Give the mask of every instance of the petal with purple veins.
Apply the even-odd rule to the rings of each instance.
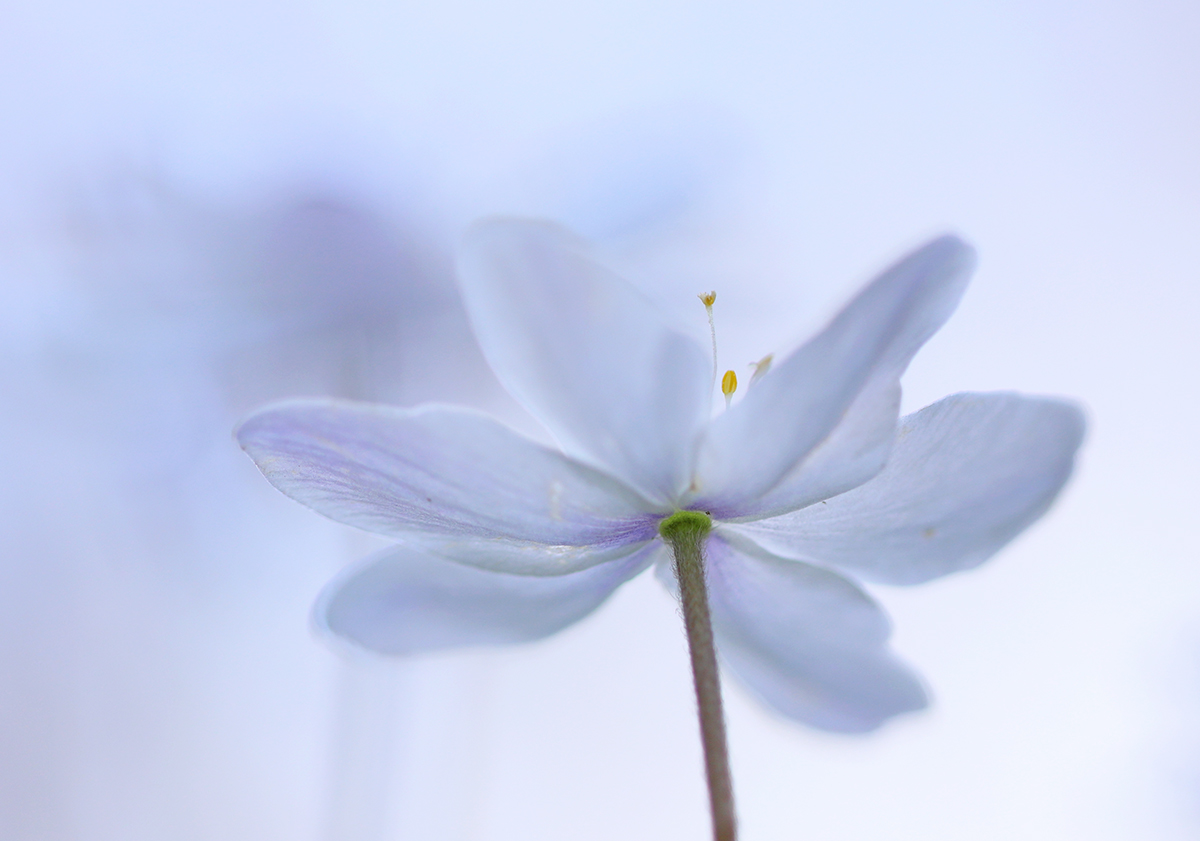
[[[650,504],[619,481],[522,437],[484,414],[464,409],[430,406],[408,410],[333,400],[307,400],[278,404],[256,412],[238,429],[237,438],[268,479],[284,493],[332,519],[372,531],[402,538],[422,534],[456,539],[489,540],[535,558],[551,550],[583,558],[591,551],[612,550],[651,539],[656,533]]]

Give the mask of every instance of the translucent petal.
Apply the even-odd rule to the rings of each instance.
[[[765,511],[790,510],[811,497],[814,484],[844,489],[849,481],[862,482],[881,466],[897,408],[895,383],[917,349],[942,325],[957,305],[974,265],[974,250],[955,237],[945,236],[928,244],[883,273],[844,308],[824,330],[759,380],[743,399],[713,422],[699,449],[697,495],[688,507],[701,507],[722,518],[762,516]],[[820,458],[811,475],[789,475],[827,439],[830,452]],[[842,422],[852,434],[830,436]],[[777,494],[763,497],[783,482]]]
[[[415,532],[464,539],[490,539],[518,554],[529,552],[537,559],[552,550],[579,556],[578,547],[609,549],[647,540],[656,535],[650,504],[612,478],[524,438],[485,415],[465,409],[429,406],[408,410],[342,401],[314,400],[274,404],[254,414],[238,429],[237,438],[272,484],[295,499],[332,519],[379,533],[403,537]]]
[[[534,543],[527,541],[497,538],[482,540],[478,538],[414,535],[405,542],[415,547],[425,546],[440,556],[459,563],[490,571],[526,576],[558,576],[575,573],[623,557],[646,543],[649,537],[633,542],[577,546],[571,545]]]
[[[669,330],[652,304],[627,283],[592,260],[581,243],[556,225],[520,220],[493,220],[477,223],[468,234],[458,267],[467,308],[483,352],[507,389],[557,437],[567,453],[602,467],[662,504],[674,501],[690,480],[694,444],[709,408],[710,362],[698,342]]]
[[[895,584],[914,584],[982,563],[1046,511],[1069,476],[1085,425],[1080,409],[1062,401],[1009,394],[966,394],[954,395],[901,420],[889,464],[876,478],[854,490],[787,515],[731,527],[768,549],[788,557],[841,567],[869,580]]]
[[[886,464],[894,440],[901,398],[898,375],[877,376],[870,380],[841,421],[827,437],[781,481],[764,495],[741,506],[741,520],[756,520],[793,511],[855,488],[873,478]]]
[[[891,625],[878,605],[853,583],[835,573],[798,562],[774,557],[749,544],[736,545],[720,534],[715,534],[707,541],[710,600],[718,649],[730,670],[767,704],[788,717],[822,729],[844,732],[872,731],[894,715],[923,708],[927,702],[921,683],[891,652],[887,645]]]
[[[445,559],[429,546],[396,546],[352,568],[325,588],[314,610],[315,621],[320,628],[359,647],[392,656],[470,646],[495,645],[526,642],[546,637],[585,617],[601,604],[618,586],[646,568],[653,553],[650,548],[636,549],[624,557],[571,574],[551,577],[533,577],[488,571]]]

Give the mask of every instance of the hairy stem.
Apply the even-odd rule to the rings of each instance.
[[[711,520],[701,512],[684,511],[671,516],[660,524],[660,532],[673,549],[675,562],[674,568],[680,591],[682,610],[688,641],[699,715],[715,841],[736,841],[736,821],[720,687],[706,585],[703,550],[705,537],[711,528]]]

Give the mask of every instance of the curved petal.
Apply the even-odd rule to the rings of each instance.
[[[618,547],[649,539],[656,534],[648,503],[615,480],[522,437],[487,416],[464,409],[430,406],[407,410],[342,400],[291,401],[265,408],[248,418],[236,433],[239,441],[273,485],[294,499],[335,520],[388,535],[405,536],[414,532],[463,538],[488,539],[545,553],[548,547]]]
[[[858,487],[871,479],[882,470],[890,454],[898,420],[901,396],[898,374],[873,376],[835,429],[778,484],[758,499],[740,507],[741,516],[734,520],[758,520],[790,512]]]
[[[1062,401],[1009,394],[968,394],[953,395],[902,420],[888,465],[877,477],[857,489],[784,516],[732,527],[769,550],[791,557],[844,568],[869,580],[893,584],[914,584],[982,563],[1046,511],[1069,476],[1085,427],[1080,409]]]
[[[718,649],[730,669],[767,704],[788,717],[822,729],[843,732],[867,732],[895,715],[923,708],[928,702],[920,681],[889,651],[890,622],[876,603],[853,583],[835,573],[798,562],[774,557],[749,544],[736,545],[717,532],[707,542],[710,601]]]
[[[554,633],[590,614],[620,585],[646,568],[653,553],[645,547],[623,558],[568,575],[549,577],[533,577],[488,571],[447,560],[420,547],[402,546],[380,553],[347,571],[325,587],[313,611],[318,627],[357,646],[383,654],[402,655],[459,647],[529,642]]]
[[[602,544],[582,546],[533,543],[526,541],[498,538],[488,539],[413,535],[405,542],[410,546],[457,563],[485,570],[529,577],[554,577],[576,573],[606,563],[617,560],[641,548],[649,542],[649,538],[626,543]]]
[[[660,503],[672,502],[689,482],[694,443],[709,409],[709,362],[698,342],[669,330],[651,303],[624,281],[589,259],[581,242],[550,223],[503,219],[479,222],[468,232],[458,267],[464,299],[483,352],[507,390],[554,434],[567,453],[603,467]]]
[[[824,330],[763,377],[744,398],[714,421],[700,446],[697,470],[699,493],[690,507],[701,507],[722,518],[760,516],[767,510],[789,509],[811,494],[812,477],[803,476],[797,489],[783,488],[764,505],[756,501],[781,482],[826,439],[834,452],[822,469],[831,470],[850,463],[845,453],[868,452],[866,467],[858,464],[845,476],[829,473],[829,487],[844,487],[848,481],[862,481],[881,466],[890,433],[888,414],[896,409],[894,384],[920,346],[943,324],[958,304],[975,263],[973,249],[955,237],[943,235],[885,271],[842,310]],[[856,433],[841,439],[830,435],[844,419]]]

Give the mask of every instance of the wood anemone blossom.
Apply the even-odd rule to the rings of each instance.
[[[263,408],[241,424],[237,439],[276,488],[328,517],[403,541],[343,573],[325,589],[315,611],[326,630],[365,649],[397,655],[471,645],[513,643],[542,638],[588,615],[618,586],[649,567],[682,599],[696,681],[716,838],[728,841],[736,834],[715,656],[762,701],[787,717],[824,730],[861,733],[928,703],[921,683],[888,648],[889,621],[858,581],[911,585],[980,564],[1046,511],[1069,475],[1085,427],[1080,410],[1066,401],[1004,393],[955,395],[901,419],[899,379],[917,350],[955,310],[974,264],[973,250],[952,235],[936,239],[896,263],[861,291],[825,328],[780,362],[764,359],[744,396],[713,417],[714,365],[701,343],[671,330],[650,302],[591,256],[586,244],[550,223],[498,218],[476,223],[467,236],[458,269],[465,303],[483,353],[508,391],[552,433],[562,450],[541,446],[476,411],[433,404],[406,409],[334,400],[293,400]]]

